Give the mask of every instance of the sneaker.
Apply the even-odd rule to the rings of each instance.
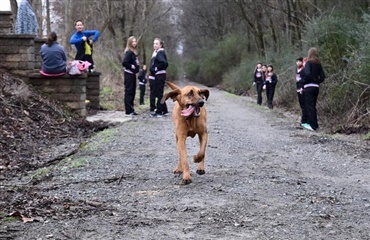
[[[134,116],[138,115],[138,113],[134,112],[130,112],[132,113],[126,113],[126,115],[131,116],[129,115]]]
[[[155,117],[159,118],[163,117],[163,115],[155,113],[150,115],[153,117]]]
[[[301,125],[303,126],[302,127],[308,130],[313,131],[315,130],[309,125],[310,124],[305,123]]]

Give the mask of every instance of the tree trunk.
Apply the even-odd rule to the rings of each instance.
[[[46,0],[46,12],[47,16],[46,17],[47,31],[47,35],[51,32],[51,28],[50,13],[50,1],[48,0]]]

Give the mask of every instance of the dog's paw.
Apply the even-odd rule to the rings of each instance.
[[[196,154],[198,155],[194,155],[193,158],[195,163],[199,163],[199,162],[203,161],[204,157],[204,155],[202,154]]]
[[[173,170],[173,173],[176,174],[181,174],[184,172],[180,169],[177,168]]]
[[[187,185],[193,182],[192,181],[191,179],[182,179],[181,183],[179,184],[182,185]]]
[[[199,170],[199,169],[195,172],[199,175],[204,175],[205,174],[205,170]]]

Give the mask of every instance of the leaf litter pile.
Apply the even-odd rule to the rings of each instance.
[[[35,181],[21,184],[8,184],[9,180],[15,179],[20,174],[24,174],[28,171],[47,166],[72,154],[78,149],[79,144],[97,132],[109,127],[109,123],[101,122],[89,122],[70,113],[65,107],[50,99],[38,93],[20,79],[0,69],[0,210],[0,222],[6,218],[12,217],[21,219],[25,222],[37,219],[37,217],[70,213],[71,206],[83,206],[81,213],[90,208],[92,204],[82,203],[72,203],[67,199],[58,199],[48,196],[44,196],[40,193]],[[71,150],[67,148],[73,143],[78,146]],[[67,146],[60,150],[59,146]]]

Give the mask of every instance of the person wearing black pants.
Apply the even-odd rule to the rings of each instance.
[[[317,117],[317,111],[316,106],[317,100],[319,93],[319,87],[316,87],[312,86],[310,87],[305,87],[305,91],[304,95],[305,99],[307,113],[308,125],[314,130],[315,130],[319,127]],[[310,130],[312,129],[307,128]]]
[[[265,72],[264,72],[262,67],[263,67],[261,62],[259,62],[256,67],[255,71],[254,72],[254,80],[253,85],[256,85],[257,97],[257,104],[260,105],[262,104],[262,99],[263,83],[265,79]],[[266,71],[266,67],[265,65],[265,69]]]
[[[275,88],[278,80],[277,76],[274,72],[273,69],[273,65],[268,65],[267,68],[267,72],[263,88],[266,89],[267,102],[268,108],[273,109],[273,99],[275,91]]]
[[[301,126],[303,126],[303,124],[307,124],[308,121],[306,105],[305,101],[304,90],[304,80],[305,74],[304,67],[306,61],[307,61],[306,57],[304,60],[301,56],[296,59],[296,74],[295,76],[298,101],[301,109]]]
[[[147,82],[146,76],[146,72],[147,68],[146,65],[143,65],[141,70],[140,71],[138,75],[139,84],[140,92],[139,104],[142,105],[144,105],[144,97],[146,88],[145,86]]]
[[[154,51],[152,57],[151,65],[150,70],[151,74],[155,76],[154,85],[155,85],[154,90],[155,90],[154,95],[155,100],[156,98],[156,112],[151,116],[157,117],[161,117],[168,113],[167,105],[160,102],[163,97],[164,93],[164,89],[166,78],[166,70],[168,66],[167,57],[164,50],[164,45],[162,39],[156,38],[153,43]]]
[[[154,114],[155,110],[156,110],[155,97],[156,90],[155,87],[156,87],[155,82],[155,76],[151,74],[150,74],[148,78],[149,78],[150,95],[149,97],[150,105],[150,112]]]
[[[128,39],[124,57],[122,64],[124,68],[124,89],[125,87],[124,99],[125,109],[126,115],[138,115],[134,109],[134,102],[136,90],[136,75],[139,71],[139,63],[136,52],[137,42],[136,38],[134,36],[130,36]]]
[[[316,105],[319,93],[319,86],[325,79],[325,74],[323,69],[319,58],[317,48],[310,48],[308,52],[307,61],[305,65],[304,92],[307,113],[308,123],[303,125],[303,127],[309,130],[313,131],[318,129],[319,125],[318,125]]]

